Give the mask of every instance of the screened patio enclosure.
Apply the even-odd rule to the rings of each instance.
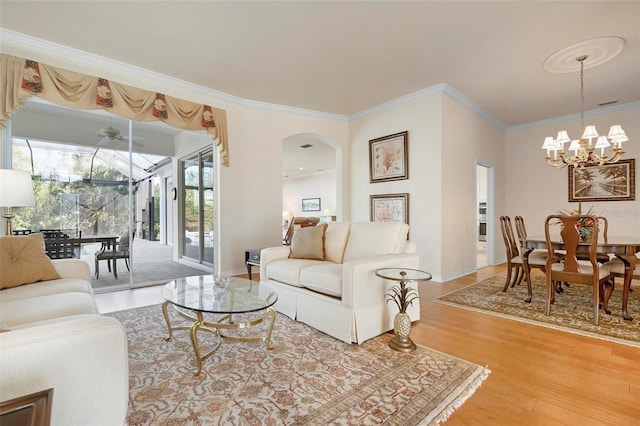
[[[11,168],[30,172],[33,177],[36,208],[15,208],[14,229],[37,231],[44,229],[60,229],[74,238],[97,236],[117,237],[130,232],[133,239],[129,256],[130,275],[123,259],[117,261],[117,279],[104,260],[95,265],[95,254],[101,247],[101,243],[89,242],[83,243],[76,249],[76,256],[88,262],[94,274],[97,265],[100,271],[99,278],[93,275],[92,283],[96,290],[115,289],[165,282],[174,278],[212,272],[213,260],[196,265],[185,265],[179,260],[184,256],[179,246],[174,247],[175,243],[182,243],[178,210],[185,204],[183,199],[174,200],[170,185],[180,182],[172,178],[178,160],[172,156],[174,136],[181,131],[162,124],[154,126],[156,133],[165,132],[162,136],[142,130],[140,123],[131,122],[127,120],[110,117],[106,121],[104,115],[39,104],[27,106],[14,114],[12,122]],[[118,129],[118,137],[108,141],[101,132],[106,128]],[[127,135],[132,135],[130,145]]]

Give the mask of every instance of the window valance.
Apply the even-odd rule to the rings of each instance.
[[[76,109],[96,109],[103,108],[112,113],[121,117],[141,122],[160,120],[172,126],[187,130],[206,130],[212,137],[220,149],[223,166],[229,165],[226,117],[225,110],[202,104],[198,104],[159,93],[129,86],[102,78],[82,74],[29,60],[0,53],[0,126],[4,127],[11,114],[24,105],[31,96],[36,95],[50,102]]]

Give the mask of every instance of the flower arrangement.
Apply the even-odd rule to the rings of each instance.
[[[582,218],[577,221],[576,224],[581,241],[584,241],[593,235],[594,220],[589,218]],[[582,204],[583,203],[579,202],[577,211],[576,209],[570,211],[564,210],[560,210],[559,212],[564,215],[576,216],[579,215],[597,215],[593,211],[593,206],[590,207],[587,212],[583,213],[582,210]]]

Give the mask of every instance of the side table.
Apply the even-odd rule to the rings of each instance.
[[[247,266],[248,278],[250,280],[252,280],[252,266],[260,267],[260,261],[261,249],[249,249],[245,251],[245,265]]]
[[[389,341],[388,345],[391,349],[402,352],[410,352],[416,349],[415,343],[410,339],[411,323],[410,317],[406,313],[406,309],[412,302],[419,297],[416,290],[411,288],[407,288],[408,282],[418,282],[431,280],[432,277],[430,273],[421,270],[402,268],[385,268],[375,271],[376,276],[389,280],[398,282],[397,286],[392,287],[386,295],[387,302],[392,301],[400,308],[394,319],[394,332],[395,336]]]

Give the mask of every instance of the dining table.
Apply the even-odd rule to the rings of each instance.
[[[627,307],[633,273],[637,260],[636,253],[640,252],[640,236],[616,236],[609,235],[606,237],[599,236],[597,242],[597,251],[603,253],[612,254],[622,261],[625,267],[622,301],[622,317],[628,321],[634,320],[628,313]],[[528,268],[528,255],[535,249],[547,249],[547,242],[544,234],[527,236],[524,245],[527,250],[522,254],[524,268]],[[560,235],[550,235],[553,250],[564,250],[564,244]],[[591,245],[591,241],[579,242],[578,253],[588,253]],[[531,297],[531,287],[529,287],[529,300]]]

